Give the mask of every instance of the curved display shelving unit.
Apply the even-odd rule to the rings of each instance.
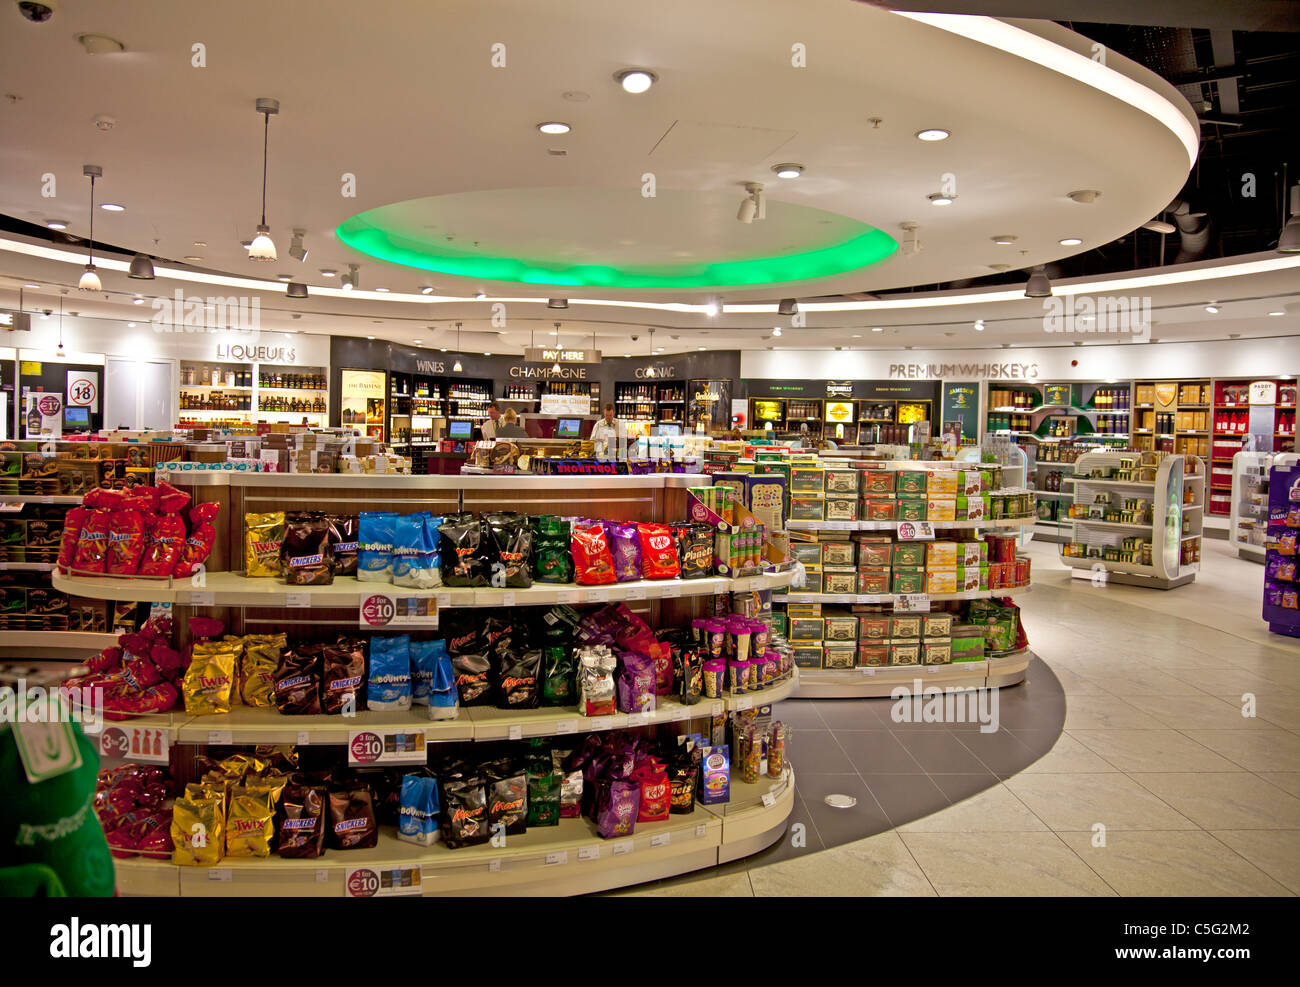
[[[879,666],[848,669],[801,669],[798,688],[794,696],[801,699],[858,698],[889,697],[898,687],[908,687],[910,694],[931,687],[942,689],[981,689],[1014,685],[1023,681],[1033,653],[1025,649],[1004,656],[992,657],[979,661],[932,665]]]
[[[796,590],[789,593],[783,598],[784,602],[799,603],[862,603],[895,604],[904,596],[909,594],[845,594],[803,593]],[[917,596],[926,596],[930,602],[983,599],[1012,596],[1029,592],[1031,588],[1030,583],[1018,586],[996,589],[967,591],[943,594],[910,594],[913,599]]]
[[[36,659],[73,654],[89,655],[116,644],[119,635],[112,633],[77,631],[18,631],[6,630],[0,632],[0,654],[12,657]]]
[[[427,848],[397,840],[392,827],[382,827],[377,847],[363,850],[330,850],[317,859],[225,858],[213,867],[186,867],[138,857],[116,860],[117,886],[121,894],[161,896],[346,896],[348,875],[358,867],[378,871],[418,867],[419,893],[426,895],[566,895],[587,893],[650,881],[718,865],[754,853],[781,838],[794,805],[794,771],[789,766],[780,779],[763,778],[754,786],[738,782],[733,774],[730,803],[714,806],[696,805],[694,812],[656,823],[637,823],[633,835],[620,839],[601,839],[588,819],[562,819],[557,827],[531,827],[524,835],[508,837],[505,847],[483,845],[452,850],[440,843]]]
[[[1033,516],[1027,515],[1022,517],[999,519],[948,521],[930,520],[918,522],[912,521],[812,521],[787,520],[786,527],[792,530],[829,531],[897,531],[901,525],[929,524],[936,529],[983,529],[1016,528],[1033,525],[1038,519]]]

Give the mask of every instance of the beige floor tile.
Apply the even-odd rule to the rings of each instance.
[[[968,833],[903,833],[902,839],[931,883],[941,896],[1114,896],[1114,891],[1052,832],[1020,833],[1011,838],[988,837],[974,840]]]
[[[1250,773],[1140,773],[1131,775],[1134,779],[1185,816],[1206,829],[1300,829],[1300,800]]]
[[[867,896],[876,897],[935,896],[935,892],[897,833],[888,832],[828,850],[751,869],[748,875],[756,896]]]
[[[1123,698],[1134,696],[1203,695],[1205,691],[1193,683],[1190,676],[1185,678],[1156,668],[1130,667],[1122,672],[1091,677],[1106,691]]]
[[[657,897],[752,897],[754,893],[748,875],[744,872],[719,876],[710,876],[713,872],[705,871],[697,875],[687,875],[614,893],[618,896]]]
[[[898,832],[999,833],[1040,831],[1048,828],[1004,785],[998,784],[952,806],[899,827]]]
[[[1293,831],[1243,830],[1228,831],[1214,830],[1213,835],[1296,894],[1300,894],[1300,835]]]
[[[1255,709],[1258,719],[1300,735],[1300,696],[1287,696],[1267,695],[1261,698],[1257,697]]]
[[[1166,729],[1165,725],[1154,717],[1130,705],[1117,697],[1105,693],[1067,695],[1064,728],[1072,732],[1088,729]]]
[[[1071,734],[1088,748],[1122,771],[1236,771],[1241,767],[1175,730],[1165,728],[1158,730],[1070,730]]]
[[[1125,702],[1155,717],[1167,726],[1184,731],[1191,729],[1233,730],[1238,729],[1270,729],[1274,727],[1257,716],[1250,717],[1242,716],[1242,705],[1230,703],[1216,697],[1201,694],[1193,696],[1187,695],[1125,696]]]
[[[1094,825],[1100,823],[1108,830],[1188,830],[1197,828],[1196,824],[1173,809],[1131,778],[1118,772],[1106,774],[1021,774],[1007,780],[1005,784],[1033,813],[1055,831],[1091,831]]]
[[[1265,729],[1252,731],[1200,729],[1184,729],[1182,733],[1250,771],[1270,771],[1291,772],[1300,771],[1300,737],[1286,731]]]
[[[1300,797],[1300,772],[1253,772],[1258,776],[1294,796]]]
[[[1092,834],[1081,832],[1062,833],[1061,838],[1120,895],[1128,897],[1149,896],[1290,896],[1289,889],[1205,831],[1107,832],[1104,846],[1094,846]]]
[[[1218,669],[1208,668],[1197,669],[1195,677],[1192,681],[1205,693],[1215,695],[1230,695],[1239,698],[1246,693],[1254,693],[1257,697],[1271,695],[1295,698],[1300,690],[1286,686],[1244,669],[1228,667],[1222,667]]]
[[[1116,768],[1090,750],[1067,732],[1062,733],[1052,748],[1046,755],[1024,769],[1021,773],[1053,773],[1060,774],[1117,772]]]
[[[1078,695],[1101,694],[1105,692],[1101,685],[1092,679],[1086,678],[1075,669],[1063,663],[1052,660],[1045,659],[1060,683],[1067,697]]]

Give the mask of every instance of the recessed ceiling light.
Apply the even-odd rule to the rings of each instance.
[[[1063,246],[1072,246],[1082,244],[1082,239],[1077,237],[1067,237],[1059,240],[1059,244]]]
[[[376,287],[374,290],[378,292],[389,292],[390,289],[386,287]]]
[[[183,258],[187,262],[193,263],[197,263],[202,261],[204,259],[200,256],[194,255],[190,255]]]
[[[372,335],[368,335],[366,336],[367,340],[374,340],[376,337]]]
[[[1235,339],[1240,338],[1240,333],[1229,333],[1229,339]]]
[[[482,292],[478,292],[473,296],[475,300],[482,300],[486,298],[486,294]]]
[[[431,286],[423,286],[420,290],[422,295],[427,295],[431,294],[435,289]]]
[[[25,283],[24,286],[26,288],[36,289],[40,287],[40,286],[34,283]]]
[[[486,352],[484,353],[485,357],[489,357],[492,355],[491,352]]]
[[[871,331],[874,333],[878,333],[883,332],[883,327],[873,327]]]
[[[333,277],[337,276],[337,270],[331,269],[320,269],[319,272],[322,276],[327,277]]]
[[[707,350],[705,346],[698,346],[697,349],[701,351]]]
[[[1007,245],[1014,244],[1018,238],[1015,235],[1005,234],[991,236],[991,240],[996,244],[1001,245]]]
[[[975,331],[980,332],[984,331],[985,327],[984,320],[980,319],[975,322],[973,327]]]
[[[107,211],[118,212],[125,211],[125,207],[121,205],[113,203],[102,203],[101,208]]]
[[[194,247],[203,248],[207,247],[207,242],[201,241],[194,241],[192,244]]]
[[[956,196],[950,196],[943,193],[933,193],[927,196],[932,205],[939,206],[944,206],[952,204]]]
[[[276,277],[278,281],[286,283],[292,281],[292,275],[286,274],[281,274]]]
[[[127,324],[128,328],[132,328],[136,327],[137,324],[134,322],[128,322]]]
[[[140,296],[136,296],[133,300],[133,304],[139,305],[143,303],[144,299]]]
[[[657,76],[651,71],[640,69],[628,69],[615,74],[615,78],[626,92],[633,94],[640,94],[646,92],[657,80]]]
[[[1210,304],[1205,306],[1205,311],[1212,314],[1218,314],[1220,310],[1218,306],[1214,304]]]
[[[448,351],[446,347],[442,347],[441,349],[440,347],[440,352],[446,353]]]
[[[853,339],[861,338],[861,334],[853,334],[852,337]]]
[[[793,179],[801,176],[804,169],[801,164],[793,163],[784,163],[773,166],[772,169],[780,179]]]
[[[947,139],[950,135],[950,131],[939,128],[932,128],[920,131],[915,135],[918,139],[928,142],[935,142]]]
[[[1285,311],[1271,311],[1267,314],[1270,316],[1281,316],[1285,315]]]
[[[778,337],[782,335],[782,329],[779,327],[774,327],[772,331],[772,335]]]
[[[47,220],[45,224],[49,229],[59,231],[66,230],[69,225],[67,221],[59,220]]]
[[[422,342],[422,340],[418,338],[416,338],[412,341],[417,344],[418,344]]]
[[[571,127],[566,123],[555,121],[539,123],[537,128],[541,133],[551,135],[566,134],[571,131]]]

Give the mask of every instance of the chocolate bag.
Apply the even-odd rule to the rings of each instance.
[[[357,786],[329,792],[330,822],[330,847],[340,850],[372,848],[377,845],[378,829],[371,790],[364,786]]]
[[[395,523],[392,556],[392,582],[396,585],[415,588],[432,588],[442,585],[439,554],[437,550],[439,534],[435,520],[429,513],[425,512],[398,516]]]
[[[437,840],[439,833],[438,821],[440,810],[437,780],[426,772],[414,772],[403,777],[401,784],[398,829],[398,839],[423,846],[430,846]]]
[[[198,797],[187,797],[175,799],[172,812],[171,834],[173,843],[172,863],[184,866],[213,866],[221,860],[224,847],[224,818],[225,806],[223,797],[210,798]]]
[[[238,647],[227,642],[204,642],[194,646],[194,654],[182,682],[182,692],[187,713],[194,715],[218,714],[229,713],[231,706],[231,692],[234,681]]]
[[[325,786],[299,783],[290,783],[284,791],[280,803],[281,818],[277,851],[279,856],[287,858],[316,858],[325,853],[325,815],[328,798]]]
[[[488,516],[488,531],[493,556],[491,584],[503,588],[529,588],[532,584],[530,566],[532,550],[533,533],[526,518],[520,515],[496,514]]]
[[[597,834],[605,839],[629,836],[634,833],[640,805],[639,785],[635,782],[602,778],[596,781],[595,818]]]
[[[283,512],[245,513],[245,538],[244,555],[245,577],[273,577],[280,573],[280,553],[285,533],[285,516]]]
[[[458,587],[484,587],[489,585],[489,567],[484,540],[484,527],[478,519],[471,517],[460,516],[448,519],[439,526],[442,577],[444,585]]]
[[[412,689],[411,679],[410,638],[408,634],[391,637],[377,636],[370,638],[369,678],[367,684],[367,708],[371,710],[410,710]]]
[[[527,812],[527,785],[525,773],[520,772],[489,779],[486,788],[488,807],[488,829],[491,834],[517,835],[526,832]]]
[[[641,548],[635,523],[628,523],[613,521],[603,522],[617,581],[635,581],[641,579]]]
[[[274,812],[268,794],[237,785],[232,789],[226,824],[226,855],[232,857],[269,857],[274,843]]]
[[[295,512],[287,516],[285,534],[280,553],[280,565],[287,585],[332,585],[334,572],[328,522],[322,512]]]
[[[363,512],[359,516],[358,535],[357,580],[364,581],[389,582],[392,568],[392,551],[397,514],[393,512]]]
[[[573,523],[571,530],[571,550],[573,559],[575,583],[585,585],[596,585],[614,583],[616,578],[612,559],[604,528],[599,522],[586,523]]]
[[[349,710],[354,713],[363,708],[362,696],[366,674],[366,662],[363,642],[357,637],[343,636],[336,643],[322,645],[321,711],[326,714],[341,714]]]
[[[443,841],[451,849],[487,843],[491,836],[488,826],[487,796],[484,784],[481,779],[471,777],[448,780],[442,785],[443,807]]]
[[[490,661],[485,653],[453,655],[451,661],[459,697],[459,706],[489,705],[492,700],[490,673]]]
[[[446,641],[439,639],[427,641],[410,641],[410,652],[412,679],[412,704],[417,705],[429,705],[430,685],[434,677],[441,657],[447,657]]]
[[[497,686],[497,707],[505,709],[526,709],[537,708],[540,703],[542,668],[542,649],[533,649],[508,656],[498,665]]]
[[[280,665],[276,673],[274,700],[277,707],[282,714],[297,715],[319,714],[321,710],[319,685],[323,650],[320,645],[303,644],[282,653]]]
[[[359,524],[358,517],[354,515],[339,515],[327,514],[330,548],[332,553],[333,567],[335,576],[355,576],[357,572],[358,546],[359,538],[358,530]]]
[[[238,692],[243,703],[251,707],[268,707],[274,705],[275,683],[276,675],[286,643],[286,634],[279,633],[271,635],[249,635],[245,636],[243,656],[239,668],[239,685]]]
[[[598,645],[579,648],[577,652],[579,699],[578,709],[581,714],[587,716],[613,715],[616,711],[616,690],[614,680],[614,673],[617,663],[615,656],[607,647]]]
[[[617,682],[618,707],[620,711],[633,714],[642,714],[656,710],[655,676],[654,665],[652,660],[643,655],[631,652],[622,652],[619,657],[619,672]]]

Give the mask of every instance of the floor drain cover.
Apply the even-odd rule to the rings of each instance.
[[[853,807],[857,804],[857,799],[852,796],[841,794],[832,794],[825,797],[824,801],[828,805],[835,808],[845,809]]]

